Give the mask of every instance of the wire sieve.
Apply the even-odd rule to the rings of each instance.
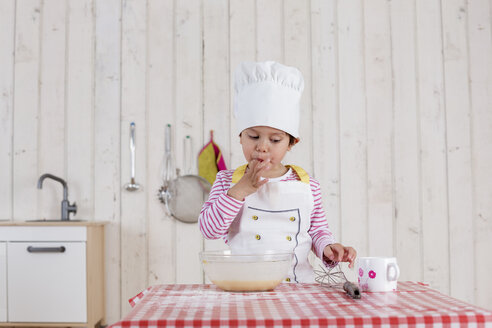
[[[181,176],[179,174],[179,170],[176,170],[176,177],[173,177],[174,173],[173,157],[171,151],[171,125],[167,124],[165,134],[165,152],[164,165],[162,175],[164,179],[163,186],[159,189],[158,196],[160,200],[165,206],[168,214],[177,220],[186,223],[196,223],[204,200],[210,191],[211,187],[210,183],[205,179],[199,176],[188,174]],[[191,140],[188,136],[186,141],[185,139],[184,150],[185,155],[191,152]],[[191,159],[185,160],[185,164],[188,168],[187,171],[189,171]]]

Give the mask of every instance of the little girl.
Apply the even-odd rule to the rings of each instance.
[[[207,239],[223,238],[234,253],[255,254],[262,253],[266,250],[289,251],[295,254],[286,282],[314,282],[314,272],[308,261],[308,254],[311,249],[329,268],[340,261],[349,262],[349,267],[353,267],[356,251],[351,247],[346,247],[336,242],[329,229],[323,208],[319,183],[300,167],[292,165],[283,165],[282,161],[287,152],[299,141],[299,122],[300,100],[304,85],[304,80],[298,69],[271,62],[246,62],[241,64],[235,74],[235,91],[234,112],[244,156],[248,163],[234,170],[225,170],[218,173],[207,202],[203,205],[199,219],[199,226],[202,233]]]

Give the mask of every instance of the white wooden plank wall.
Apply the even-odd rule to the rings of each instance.
[[[393,182],[394,212],[393,216],[394,232],[393,238],[395,254],[398,259],[414,259],[410,261],[399,261],[401,272],[401,279],[414,279],[423,280],[423,259],[420,196],[419,198],[420,182],[420,146],[417,104],[418,99],[417,86],[417,74],[415,16],[415,3],[410,1],[397,1],[390,4],[391,29],[393,92],[393,129],[394,133],[393,144]]]
[[[130,124],[135,122],[135,141],[139,150],[145,149],[145,143],[147,130],[146,111],[146,86],[147,49],[146,45],[147,19],[147,7],[146,2],[137,0],[123,0],[121,10],[121,107],[120,118],[121,122],[120,133],[121,161],[120,184],[123,188],[121,194],[121,215],[120,220],[121,248],[121,299],[128,299],[135,295],[134,290],[144,290],[148,284],[147,219],[147,206],[145,189],[144,192],[130,192],[125,187],[130,181],[131,173],[129,140],[130,136]],[[146,164],[147,160],[146,151],[135,152],[135,168],[139,172],[134,181],[146,189],[146,185],[139,181],[145,181]],[[122,312],[126,313],[129,304],[122,303]]]
[[[184,141],[187,135],[191,137],[196,146],[203,143],[203,125],[204,119],[203,104],[203,49],[205,45],[203,41],[203,4],[198,1],[175,1],[175,51],[174,56],[175,74],[175,107],[170,109],[175,111],[175,121],[173,126],[174,152],[177,167],[183,172],[189,166],[185,161],[185,154],[183,150]],[[198,257],[198,253],[203,249],[203,244],[200,231],[195,224],[176,222],[176,240],[173,248],[176,254],[176,262],[175,266],[177,283],[192,283],[198,281],[202,281],[203,277]]]
[[[219,1],[203,1],[203,8],[203,123],[203,144],[207,143],[210,138],[210,131],[213,130],[214,140],[221,141],[221,150],[226,149],[231,149],[231,144],[237,142],[238,136],[230,142],[230,131],[228,127],[233,113],[224,109],[230,108],[231,101],[229,92],[230,88],[229,61],[229,37],[228,33],[222,33],[229,29],[229,5],[227,0],[221,0]],[[203,246],[205,250],[215,250],[226,249],[227,247],[223,240],[205,240]],[[226,162],[230,164],[230,159],[227,153],[223,153]],[[218,84],[217,81],[223,81]]]
[[[367,139],[367,211],[368,233],[368,254],[386,254],[390,256],[394,254],[393,227],[393,216],[394,210],[393,206],[392,173],[393,119],[393,96],[392,83],[389,2],[385,0],[372,1],[371,6],[364,4],[364,39],[365,83]]]
[[[153,46],[148,48],[147,56],[147,117],[145,122],[147,130],[147,136],[145,152],[153,154],[153,160],[147,160],[147,168],[145,172],[143,168],[136,170],[148,194],[146,198],[148,209],[147,223],[148,263],[148,281],[149,285],[160,283],[174,283],[176,279],[176,255],[173,250],[175,246],[175,236],[176,222],[171,218],[166,216],[163,205],[156,200],[155,194],[162,184],[163,155],[165,142],[164,137],[166,124],[174,123],[174,111],[170,110],[174,107],[174,79],[175,73],[173,68],[174,56],[174,1],[150,0],[148,4],[147,11],[147,43]],[[138,137],[140,150],[143,141]],[[146,172],[146,176],[142,173]]]
[[[66,153],[65,132],[69,130],[65,129],[66,122],[65,113],[65,86],[66,42],[66,2],[60,2],[56,0],[44,0],[40,8],[41,20],[39,46],[40,53],[38,86],[39,90],[38,112],[37,169],[38,174],[42,172],[50,172],[58,176],[66,176]],[[43,218],[53,214],[52,210],[59,209],[59,201],[61,185],[53,180],[45,180],[43,187],[43,191],[38,193],[37,211]],[[57,211],[58,217],[62,215]],[[49,154],[49,156],[42,155]]]
[[[471,168],[473,180],[472,209],[473,241],[475,246],[473,250],[474,258],[475,302],[492,309],[492,296],[484,293],[481,286],[486,285],[484,290],[491,291],[488,282],[492,265],[492,258],[489,254],[492,247],[492,188],[489,177],[492,171],[492,154],[491,150],[492,142],[492,32],[491,20],[492,3],[486,0],[468,1],[464,8],[467,15],[467,26],[469,58],[468,63],[468,75],[470,82],[468,86],[470,91],[471,143]]]
[[[369,255],[368,234],[370,225],[368,221],[367,184],[367,140],[366,107],[364,57],[363,28],[364,21],[363,0],[337,1],[338,72],[340,151],[338,155],[340,163],[340,209],[342,220],[339,238],[344,242],[355,247],[360,255],[365,256]]]
[[[13,89],[11,96],[13,100],[12,114],[6,117],[11,119],[13,128],[10,148],[12,151],[3,155],[7,155],[7,159],[1,162],[11,161],[12,165],[10,174],[11,180],[10,192],[12,196],[12,216],[3,219],[32,218],[38,216],[37,207],[38,192],[36,188],[36,181],[39,176],[38,167],[39,106],[39,97],[40,89],[39,85],[40,39],[40,0],[36,0],[15,2],[15,19],[10,20],[14,26],[6,29],[12,31],[15,35],[14,52],[9,53],[14,56]],[[0,65],[11,67],[11,62],[7,62]]]
[[[14,51],[14,41],[15,35],[14,31],[15,23],[15,2],[12,0],[0,2],[0,43],[2,46],[0,48],[0,169],[0,179],[5,182],[0,185],[0,208],[2,208],[2,216],[5,218],[11,218],[13,214],[13,194],[12,190],[13,178],[12,172],[13,158],[12,154],[13,152],[13,113],[14,71],[14,58],[12,54]]]
[[[424,281],[433,281],[438,288],[445,291],[449,291],[449,276],[441,273],[449,271],[449,258],[441,256],[449,252],[449,221],[446,184],[446,158],[447,154],[446,143],[446,118],[444,108],[444,95],[443,66],[440,12],[440,1],[436,0],[426,1],[417,0],[416,5],[417,47],[417,66],[418,98],[417,107],[419,118],[420,136],[420,157],[421,180],[420,190],[422,225],[423,263]]]
[[[425,281],[449,295],[492,309],[492,283],[489,277],[492,270],[492,183],[492,41],[491,0],[325,1],[259,0],[255,1],[115,0],[4,0],[0,5],[0,220],[19,220],[60,217],[61,187],[49,180],[40,191],[35,187],[39,175],[48,172],[68,179],[70,201],[77,201],[79,219],[108,221],[106,240],[106,286],[108,322],[112,323],[130,310],[126,300],[150,284],[205,282],[197,256],[201,249],[224,249],[222,241],[203,241],[196,226],[177,222],[168,216],[155,195],[162,182],[165,125],[171,124],[176,167],[196,174],[196,161],[187,163],[183,151],[184,138],[191,136],[194,155],[207,142],[211,129],[229,167],[236,167],[244,162],[231,109],[233,70],[243,60],[276,60],[300,68],[307,82],[302,102],[301,142],[286,158],[308,169],[322,184],[325,209],[332,229],[341,242],[356,246],[360,255],[396,255],[402,269],[401,280]],[[136,122],[136,181],[142,186],[138,192],[128,192],[124,187],[130,180],[129,122]]]
[[[120,87],[121,75],[120,55],[121,43],[121,1],[117,0],[99,1],[92,2],[92,9],[94,13],[93,38],[94,53],[93,76],[94,76],[93,97],[94,106],[93,131],[92,135],[94,160],[92,164],[94,168],[94,175],[85,178],[93,181],[94,210],[86,219],[107,221],[105,237],[105,248],[106,307],[108,322],[117,318],[121,315],[120,307],[124,304],[122,295],[123,287],[121,261],[123,249],[121,234],[122,228],[120,224],[121,220],[121,158],[120,136],[121,118],[121,91]],[[124,163],[128,163],[127,157]]]
[[[468,280],[473,284],[475,279],[474,264],[475,258],[468,255],[474,250],[473,217],[468,214],[473,213],[473,192],[471,139],[470,110],[470,94],[467,80],[461,77],[468,75],[469,52],[467,48],[467,22],[465,13],[466,1],[460,0],[442,2],[443,21],[442,25],[444,65],[445,98],[446,108],[446,130],[455,132],[447,134],[447,158],[449,217],[449,252],[454,255],[450,257],[449,268],[454,274],[450,276],[450,293],[462,295],[467,299],[473,299],[475,291],[460,282]],[[469,272],[459,269],[463,267],[470,268]]]

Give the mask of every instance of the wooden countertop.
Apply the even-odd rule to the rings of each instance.
[[[73,220],[67,221],[63,221],[58,221],[0,221],[0,226],[98,226],[110,223],[106,221],[77,221]]]

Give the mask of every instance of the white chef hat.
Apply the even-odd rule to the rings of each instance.
[[[244,129],[255,126],[269,126],[286,132],[296,138],[299,137],[300,100],[304,86],[304,81],[301,72],[296,68],[283,65],[273,61],[268,61],[264,62],[244,62],[240,64],[235,73],[235,82],[234,115],[236,119],[238,132],[241,133]]]

